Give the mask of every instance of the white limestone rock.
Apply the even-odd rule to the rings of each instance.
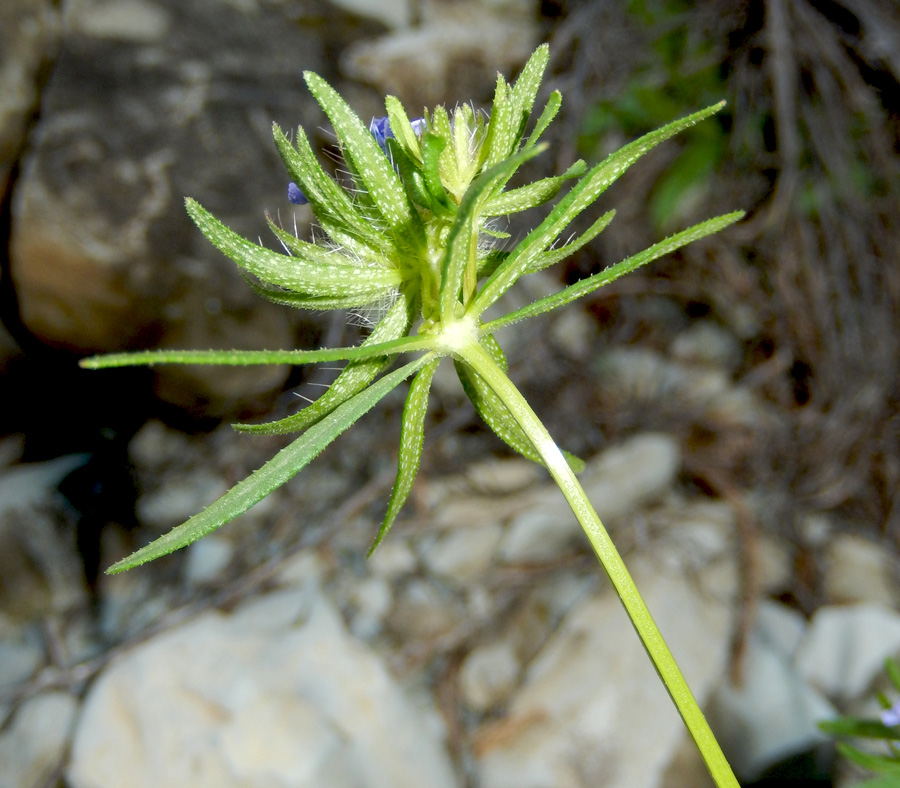
[[[829,602],[839,604],[868,602],[893,607],[898,597],[898,589],[891,576],[888,548],[868,539],[850,534],[839,534],[829,542],[826,553],[823,582],[825,597]]]
[[[764,602],[759,607],[756,626],[743,655],[741,680],[738,686],[726,680],[716,691],[707,710],[707,715],[732,766],[741,778],[750,781],[755,779],[768,767],[795,754],[809,750],[827,738],[816,727],[818,721],[835,716],[835,709],[822,693],[810,686],[796,670],[792,659],[806,624],[800,614],[776,603]]]
[[[29,699],[20,706],[11,722],[0,734],[0,786],[12,788],[47,785],[65,756],[65,752],[78,706],[77,699],[64,692],[47,692]]]
[[[860,697],[881,671],[886,657],[900,655],[900,613],[881,605],[860,604],[856,605],[822,607],[814,614],[796,655],[797,671],[811,684],[833,699],[848,700]]]
[[[521,671],[521,665],[515,650],[509,641],[499,641],[475,647],[466,657],[460,669],[460,688],[464,702],[473,709],[480,712],[486,711],[496,703],[506,698],[518,679]]]
[[[660,498],[672,485],[681,463],[680,451],[675,438],[663,434],[647,433],[633,437],[621,445],[608,449],[589,462],[579,479],[595,509],[605,524],[626,516],[639,508]],[[530,505],[513,518],[499,547],[499,555],[506,562],[549,560],[559,555],[569,543],[581,536],[581,529],[558,489],[552,483],[543,488]]]
[[[74,739],[67,778],[72,788],[241,788],[264,785],[268,788],[416,788],[423,785],[448,788],[456,784],[437,719],[410,701],[372,651],[346,633],[336,611],[310,587],[267,595],[227,615],[211,612],[136,647],[107,668],[90,691]]]
[[[581,602],[567,616],[527,671],[523,687],[512,699],[508,715],[479,736],[477,770],[482,788],[607,788],[650,788],[657,785],[685,735],[682,723],[624,613],[617,597],[608,591]],[[674,572],[654,561],[639,561],[631,568],[634,577],[701,705],[706,700],[725,668],[732,614],[726,602],[734,588],[720,588],[715,596],[698,592],[682,572]]]

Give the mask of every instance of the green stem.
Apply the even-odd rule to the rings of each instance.
[[[551,436],[517,388],[480,345],[473,343],[457,350],[457,355],[482,376],[501,399],[532,442],[558,485],[586,534],[596,554],[613,584],[642,642],[697,746],[718,788],[740,788],[738,783],[719,745],[614,544],[588,499],[586,494]]]

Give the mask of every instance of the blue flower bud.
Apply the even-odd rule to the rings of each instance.
[[[369,126],[369,130],[378,144],[387,155],[386,140],[395,136],[390,126],[389,118],[385,116],[380,118],[373,118]],[[291,181],[288,186],[288,198],[291,203],[301,205],[308,204],[308,200],[298,186]],[[424,118],[415,118],[410,123],[416,136],[421,136],[426,131],[426,122]]]
[[[900,725],[900,701],[892,707],[883,711],[881,714],[881,720],[884,725],[888,727],[891,727]]]
[[[308,200],[296,183],[290,181],[287,192],[289,201],[294,204],[301,205],[308,204]]]
[[[373,118],[368,129],[382,149],[386,151],[386,139],[395,137],[390,127],[388,117],[382,117],[380,118]]]

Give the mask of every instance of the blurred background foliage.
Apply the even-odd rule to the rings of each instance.
[[[726,98],[729,106],[716,119],[683,135],[618,191],[618,218],[595,252],[578,262],[572,278],[614,259],[624,249],[728,206],[750,210],[749,219],[739,228],[641,275],[643,282],[621,282],[606,288],[594,308],[611,327],[610,340],[639,337],[664,348],[666,335],[628,321],[626,302],[660,295],[690,314],[717,321],[744,342],[744,360],[733,374],[763,396],[779,413],[775,427],[749,438],[725,431],[695,442],[695,482],[719,489],[735,484],[763,489],[772,522],[789,530],[802,509],[836,513],[847,526],[879,533],[895,543],[900,539],[900,416],[900,286],[898,209],[900,205],[900,14],[895,3],[872,0],[750,0],[741,3],[634,0],[624,4],[570,2],[554,34],[561,86],[568,103],[565,133],[574,133],[580,155],[593,156],[692,108]],[[698,436],[698,424],[686,425],[689,415],[673,409],[664,420]],[[632,419],[645,419],[636,403]]]

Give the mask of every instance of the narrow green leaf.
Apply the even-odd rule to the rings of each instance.
[[[113,574],[135,567],[188,545],[244,512],[290,479],[300,471],[340,434],[348,428],[405,379],[432,360],[432,356],[426,355],[383,377],[367,389],[346,402],[290,444],[264,465],[232,488],[207,508],[148,545],[110,567],[107,572]]]
[[[428,131],[446,141],[446,146],[443,150],[439,162],[440,174],[442,182],[452,188],[460,186],[460,174],[457,161],[453,155],[452,138],[452,131],[446,109],[442,105],[433,109]]]
[[[610,224],[615,215],[616,210],[610,210],[597,219],[588,230],[576,239],[558,248],[543,253],[535,258],[526,271],[529,274],[548,268],[573,254],[591,241]]]
[[[710,116],[723,107],[724,101],[671,123],[632,142],[612,154],[589,171],[560,201],[543,222],[521,242],[503,265],[499,267],[483,286],[473,306],[475,315],[479,315],[505,293],[528,268],[533,258],[545,250],[574,218],[591,204],[641,156],[652,148],[683,130]]]
[[[548,44],[541,44],[531,56],[521,72],[512,89],[512,101],[517,115],[518,127],[510,150],[516,150],[523,136],[527,122],[531,115],[534,105],[549,59],[549,48]]]
[[[194,200],[188,198],[185,202],[188,213],[210,242],[239,266],[263,281],[314,297],[367,297],[373,300],[395,288],[401,281],[397,271],[374,265],[362,265],[347,261],[339,261],[340,257],[310,243],[310,251],[303,257],[279,254],[245,239],[220,222]]]
[[[380,300],[381,296],[376,300],[368,296],[358,297],[321,297],[317,298],[295,293],[276,287],[271,287],[252,281],[249,276],[244,276],[245,280],[250,288],[260,297],[277,304],[312,311],[324,311],[342,309],[346,310],[370,306],[374,302]]]
[[[540,455],[503,402],[480,375],[461,359],[454,358],[454,365],[465,392],[481,418],[500,439],[518,453],[528,459],[543,465]],[[573,455],[563,452],[569,465],[577,473],[584,469],[584,462]]]
[[[541,153],[547,147],[543,145],[518,153],[494,166],[477,177],[468,188],[458,209],[456,218],[448,238],[446,251],[442,265],[442,277],[440,293],[440,313],[442,321],[449,322],[457,318],[459,299],[465,273],[468,269],[475,273],[477,264],[477,235],[475,231],[481,215],[483,201],[491,196],[491,188],[498,182],[508,178],[526,161]]]
[[[435,372],[440,362],[440,358],[436,358],[420,370],[412,381],[403,411],[397,475],[385,516],[367,555],[370,557],[386,536],[407,499],[411,490],[419,467],[424,439],[424,424],[430,389]]]
[[[150,366],[158,364],[190,364],[240,366],[282,364],[298,365],[343,360],[351,361],[410,352],[431,351],[434,346],[434,338],[427,336],[412,336],[381,343],[377,345],[315,350],[290,350],[268,351],[236,350],[213,351],[159,350],[118,353],[90,357],[80,360],[79,365],[87,369],[101,369],[131,366]]]
[[[394,268],[394,263],[379,250],[374,249],[366,245],[360,245],[355,252],[355,259],[350,259],[341,253],[321,245],[304,241],[292,233],[283,229],[266,213],[266,220],[270,229],[288,253],[316,264],[323,263],[327,265],[332,264],[357,266],[374,265],[384,268]]]
[[[298,412],[280,420],[259,424],[238,423],[233,425],[236,430],[258,434],[283,434],[300,431],[322,419],[326,415],[370,384],[392,360],[387,355],[364,360],[349,362],[325,392],[312,403]],[[370,347],[405,336],[412,320],[411,310],[405,297],[399,296],[363,343],[361,347]]]
[[[291,144],[277,124],[273,124],[273,134],[276,146],[289,173],[307,198],[319,224],[334,242],[363,257],[369,249],[392,249],[382,234],[375,232],[371,221],[361,214],[349,194],[321,168],[302,127],[298,128],[296,134],[296,147]]]
[[[421,151],[418,137],[401,102],[394,96],[388,95],[385,100],[385,105],[388,116],[390,127],[396,139],[410,156],[421,162]]]
[[[584,161],[579,160],[568,169],[563,174],[542,179],[523,186],[499,194],[491,199],[485,207],[484,215],[489,216],[501,216],[530,209],[542,204],[555,197],[566,180],[583,175],[586,168]]]
[[[441,207],[450,210],[450,200],[440,177],[440,157],[447,144],[445,139],[430,132],[426,132],[422,141],[423,174],[426,188],[435,207]]]
[[[487,332],[493,332],[500,328],[527,318],[533,317],[569,303],[585,295],[631,271],[690,243],[715,233],[741,219],[744,215],[743,210],[711,219],[693,226],[662,241],[637,254],[632,256],[609,268],[574,284],[559,292],[538,300],[522,308],[484,324],[481,330]]]
[[[854,784],[853,788],[898,788],[899,781],[896,774],[885,774]]]
[[[895,689],[900,693],[900,665],[897,661],[890,658],[885,659],[885,672]]]
[[[841,736],[900,741],[900,729],[886,726],[880,721],[868,718],[848,717],[839,717],[818,723],[818,727],[824,732],[834,736]]]
[[[410,156],[402,145],[397,143],[396,139],[389,138],[385,141],[390,151],[392,160],[400,175],[412,203],[417,204],[428,210],[434,210],[433,200],[426,187],[421,163]]]
[[[509,256],[509,252],[499,249],[494,249],[484,256],[479,260],[478,277],[480,279],[490,275]]]
[[[317,74],[307,71],[304,76],[310,90],[332,123],[341,140],[345,157],[358,174],[366,190],[386,222],[399,236],[409,238],[411,234],[422,229],[418,226],[418,217],[409,202],[405,191],[387,157],[365,125],[333,88]]]
[[[540,137],[546,130],[560,109],[562,101],[562,94],[558,91],[554,90],[551,94],[531,134],[525,144],[526,148],[531,147],[537,143]]]
[[[836,746],[838,750],[843,756],[865,768],[881,773],[893,775],[894,779],[900,781],[900,760],[885,756],[864,752],[843,742],[839,742]]]
[[[470,135],[473,129],[474,117],[471,106],[466,103],[457,107],[454,112],[454,119],[452,131],[454,155],[458,164],[470,160],[470,148],[472,140]],[[474,176],[474,170],[470,175]]]
[[[484,166],[489,168],[494,166],[509,156],[515,146],[515,137],[518,127],[518,122],[510,96],[510,89],[502,76],[498,74],[495,91],[495,95],[488,127],[487,136],[484,143],[482,154],[485,158]]]

